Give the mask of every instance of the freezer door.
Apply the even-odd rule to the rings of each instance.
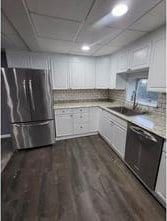
[[[49,76],[49,72],[48,71],[40,70],[27,70],[28,79],[29,97],[30,97],[31,113],[32,121],[44,120],[53,119],[52,100],[52,93]]]
[[[43,121],[36,123],[37,122],[18,124],[13,124],[12,127],[12,131],[13,145],[18,149],[23,149],[36,147],[48,145],[53,144],[55,140],[55,134],[54,125],[54,121],[52,120],[48,121]]]
[[[31,114],[29,101],[27,84],[26,71],[25,69],[5,68],[1,68],[2,82],[3,83],[5,84],[5,88],[7,96],[7,102],[9,107],[10,113],[11,122],[26,122],[31,121]]]

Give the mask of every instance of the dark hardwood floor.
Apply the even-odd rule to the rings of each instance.
[[[47,147],[30,150],[19,151],[14,155],[2,174],[2,221],[158,221],[165,220],[165,209],[159,205],[155,199],[150,195],[126,167],[106,143],[98,136],[85,137],[56,142],[54,146]]]

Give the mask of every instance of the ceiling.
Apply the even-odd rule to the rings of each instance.
[[[99,56],[113,53],[128,44],[134,41],[143,35],[165,24],[166,20],[166,9],[165,0],[122,0],[129,6],[129,10],[127,14],[121,17],[117,18],[112,17],[110,12],[115,4],[121,2],[118,0],[40,0],[17,0],[13,1],[9,0],[2,0],[2,14],[3,12],[2,23],[4,27],[2,30],[2,47],[8,48],[27,49],[34,51],[49,52],[85,55]],[[87,52],[83,52],[80,47],[84,44],[90,44],[91,50]]]

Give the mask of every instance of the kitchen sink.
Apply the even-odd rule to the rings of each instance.
[[[133,116],[145,114],[147,112],[143,112],[136,110],[132,110],[134,109],[127,108],[123,106],[118,106],[120,107],[108,107],[108,109],[112,110],[125,115],[128,116]]]

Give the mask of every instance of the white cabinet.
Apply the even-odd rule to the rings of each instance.
[[[88,59],[87,59],[83,62],[84,68],[84,88],[87,89],[94,89],[95,87],[95,60],[91,58]]]
[[[114,137],[113,141],[113,145],[116,150],[120,155],[123,159],[125,154],[126,137],[127,132],[126,128],[124,128],[119,125],[112,123],[114,124],[113,129],[114,127],[113,132],[113,137]]]
[[[167,153],[163,152],[162,153],[160,164],[158,175],[156,186],[156,191],[157,193],[164,202],[166,201],[166,157]]]
[[[130,51],[130,67],[129,65],[130,69],[136,70],[135,69],[145,68],[149,67],[150,59],[151,43],[151,41],[147,41],[143,40],[138,43],[134,45],[133,45]]]
[[[62,139],[67,138],[70,136],[82,135],[86,134],[97,133],[98,129],[98,108],[90,107],[92,108],[75,108],[59,109],[55,111],[56,129],[56,136],[58,139]]]
[[[94,59],[90,58],[85,58],[81,57],[77,58],[77,56],[75,59],[75,57],[70,60],[70,88],[75,89],[91,89],[95,88],[95,63]]]
[[[123,70],[123,65],[126,70],[127,70],[123,64],[122,65],[122,69],[118,69],[119,65],[120,54],[116,54],[112,56],[111,55],[110,66],[110,75],[109,88],[112,89],[116,89],[120,90],[121,89],[125,89],[126,85],[126,80],[122,77],[125,77],[121,74],[118,74],[118,72],[122,72]]]
[[[122,50],[118,55],[118,72],[124,72],[128,70],[129,66],[129,51],[127,50]]]
[[[166,91],[166,53],[166,49],[165,34],[164,37],[162,35],[161,38],[153,41],[152,48],[151,58],[149,71],[148,80],[148,90],[153,91],[167,92]]]
[[[51,59],[51,67],[52,77],[53,85],[53,89],[68,89],[69,87],[69,60],[67,56],[63,56],[59,55],[61,56],[52,56]]]
[[[24,68],[31,68],[30,61],[30,56],[29,52],[23,51],[8,51],[6,52],[7,58],[8,67]]]
[[[99,112],[100,112],[98,107],[91,107],[90,110],[89,125],[89,130],[90,132],[94,132],[98,131],[99,123]]]
[[[96,58],[96,88],[101,89],[105,89],[109,88],[109,80],[110,64],[110,57],[108,56],[109,57],[104,57]]]
[[[73,115],[74,114],[66,114],[62,115],[56,115],[55,120],[56,118],[56,135],[57,137],[62,136],[68,136],[73,135],[74,131]]]
[[[101,112],[100,120],[99,131],[100,133],[106,140],[115,150],[122,158],[124,158],[125,150],[126,139],[127,129],[127,122],[124,121],[108,112],[104,111]]]
[[[48,56],[44,54],[40,53],[29,53],[30,61],[30,67],[33,69],[50,69],[50,60]]]
[[[74,62],[70,63],[70,88],[75,89],[83,89],[84,87],[84,64],[81,62]]]

